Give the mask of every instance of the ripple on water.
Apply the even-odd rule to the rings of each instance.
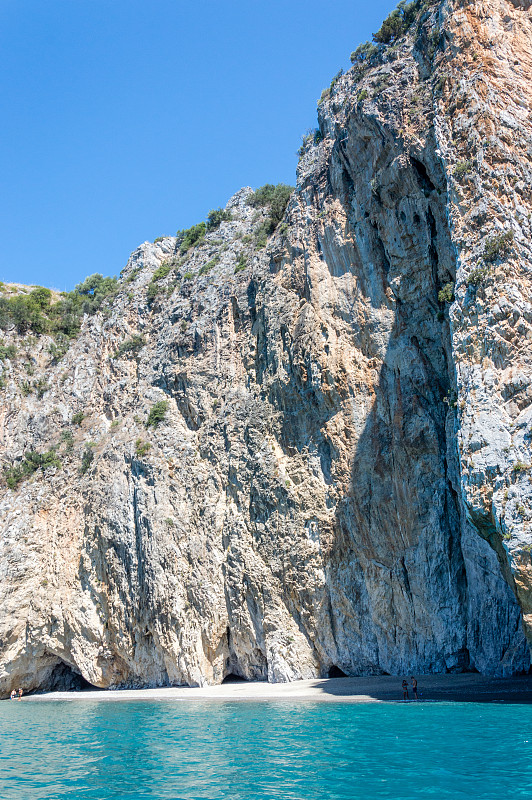
[[[118,800],[123,798],[171,800],[349,800],[380,798],[414,800],[418,798],[500,800],[511,793],[512,799],[532,796],[532,707],[524,705],[472,704],[367,704],[264,702],[68,702],[14,703],[1,702],[0,800]]]

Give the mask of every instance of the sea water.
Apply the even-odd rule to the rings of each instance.
[[[156,800],[349,800],[382,798],[412,800],[420,798],[483,800],[532,797],[532,706],[511,704],[443,703],[352,703],[274,702],[106,701],[81,700],[57,702],[0,702],[0,800],[100,800],[134,798]]]

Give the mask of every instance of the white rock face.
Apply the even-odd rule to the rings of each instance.
[[[249,206],[250,188],[242,189],[227,204],[232,216],[182,258],[172,237],[142,245],[129,260],[110,310],[87,318],[65,356],[55,364],[46,335],[23,344],[14,330],[4,336],[18,347],[18,358],[1,361],[0,447],[6,467],[33,451],[55,447],[62,463],[2,491],[0,502],[0,691],[75,686],[83,679],[99,687],[218,683],[231,673],[253,680],[285,681],[327,674],[334,665],[350,675],[472,669],[505,675],[529,669],[530,658],[516,595],[528,621],[530,582],[529,495],[531,373],[529,355],[530,191],[530,86],[510,105],[501,79],[524,86],[530,53],[530,12],[499,0],[488,21],[481,2],[435,5],[396,49],[384,49],[371,65],[357,65],[338,81],[319,111],[321,142],[308,144],[298,167],[298,184],[282,223],[264,250],[256,247],[256,232],[267,212]],[[487,263],[483,254],[494,229],[515,232],[510,251]],[[166,400],[167,413],[157,428],[145,428],[150,408]],[[165,261],[172,267],[149,296],[153,275]],[[139,353],[117,351],[134,336],[144,337]],[[443,287],[456,281],[452,305],[438,298]],[[28,366],[43,390],[26,392]],[[87,447],[95,455],[84,475],[79,470]],[[474,268],[483,270],[477,286],[468,281]]]

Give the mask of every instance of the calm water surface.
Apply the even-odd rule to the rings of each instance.
[[[532,706],[518,705],[449,703],[371,704],[256,702],[184,702],[168,701],[100,702],[94,701],[24,703],[0,702],[0,800],[103,800],[130,798],[197,800],[329,800],[446,798],[476,800],[532,797]]]

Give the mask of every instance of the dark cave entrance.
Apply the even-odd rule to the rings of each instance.
[[[93,685],[84,678],[79,671],[63,661],[59,660],[52,669],[47,678],[36,691],[41,692],[64,691],[78,691],[97,690],[98,688]]]
[[[348,675],[336,665],[332,665],[329,670],[328,673],[328,678],[344,678],[348,677]]]
[[[248,682],[248,679],[234,673],[228,673],[224,678],[222,682],[222,684],[230,683],[243,682]]]

